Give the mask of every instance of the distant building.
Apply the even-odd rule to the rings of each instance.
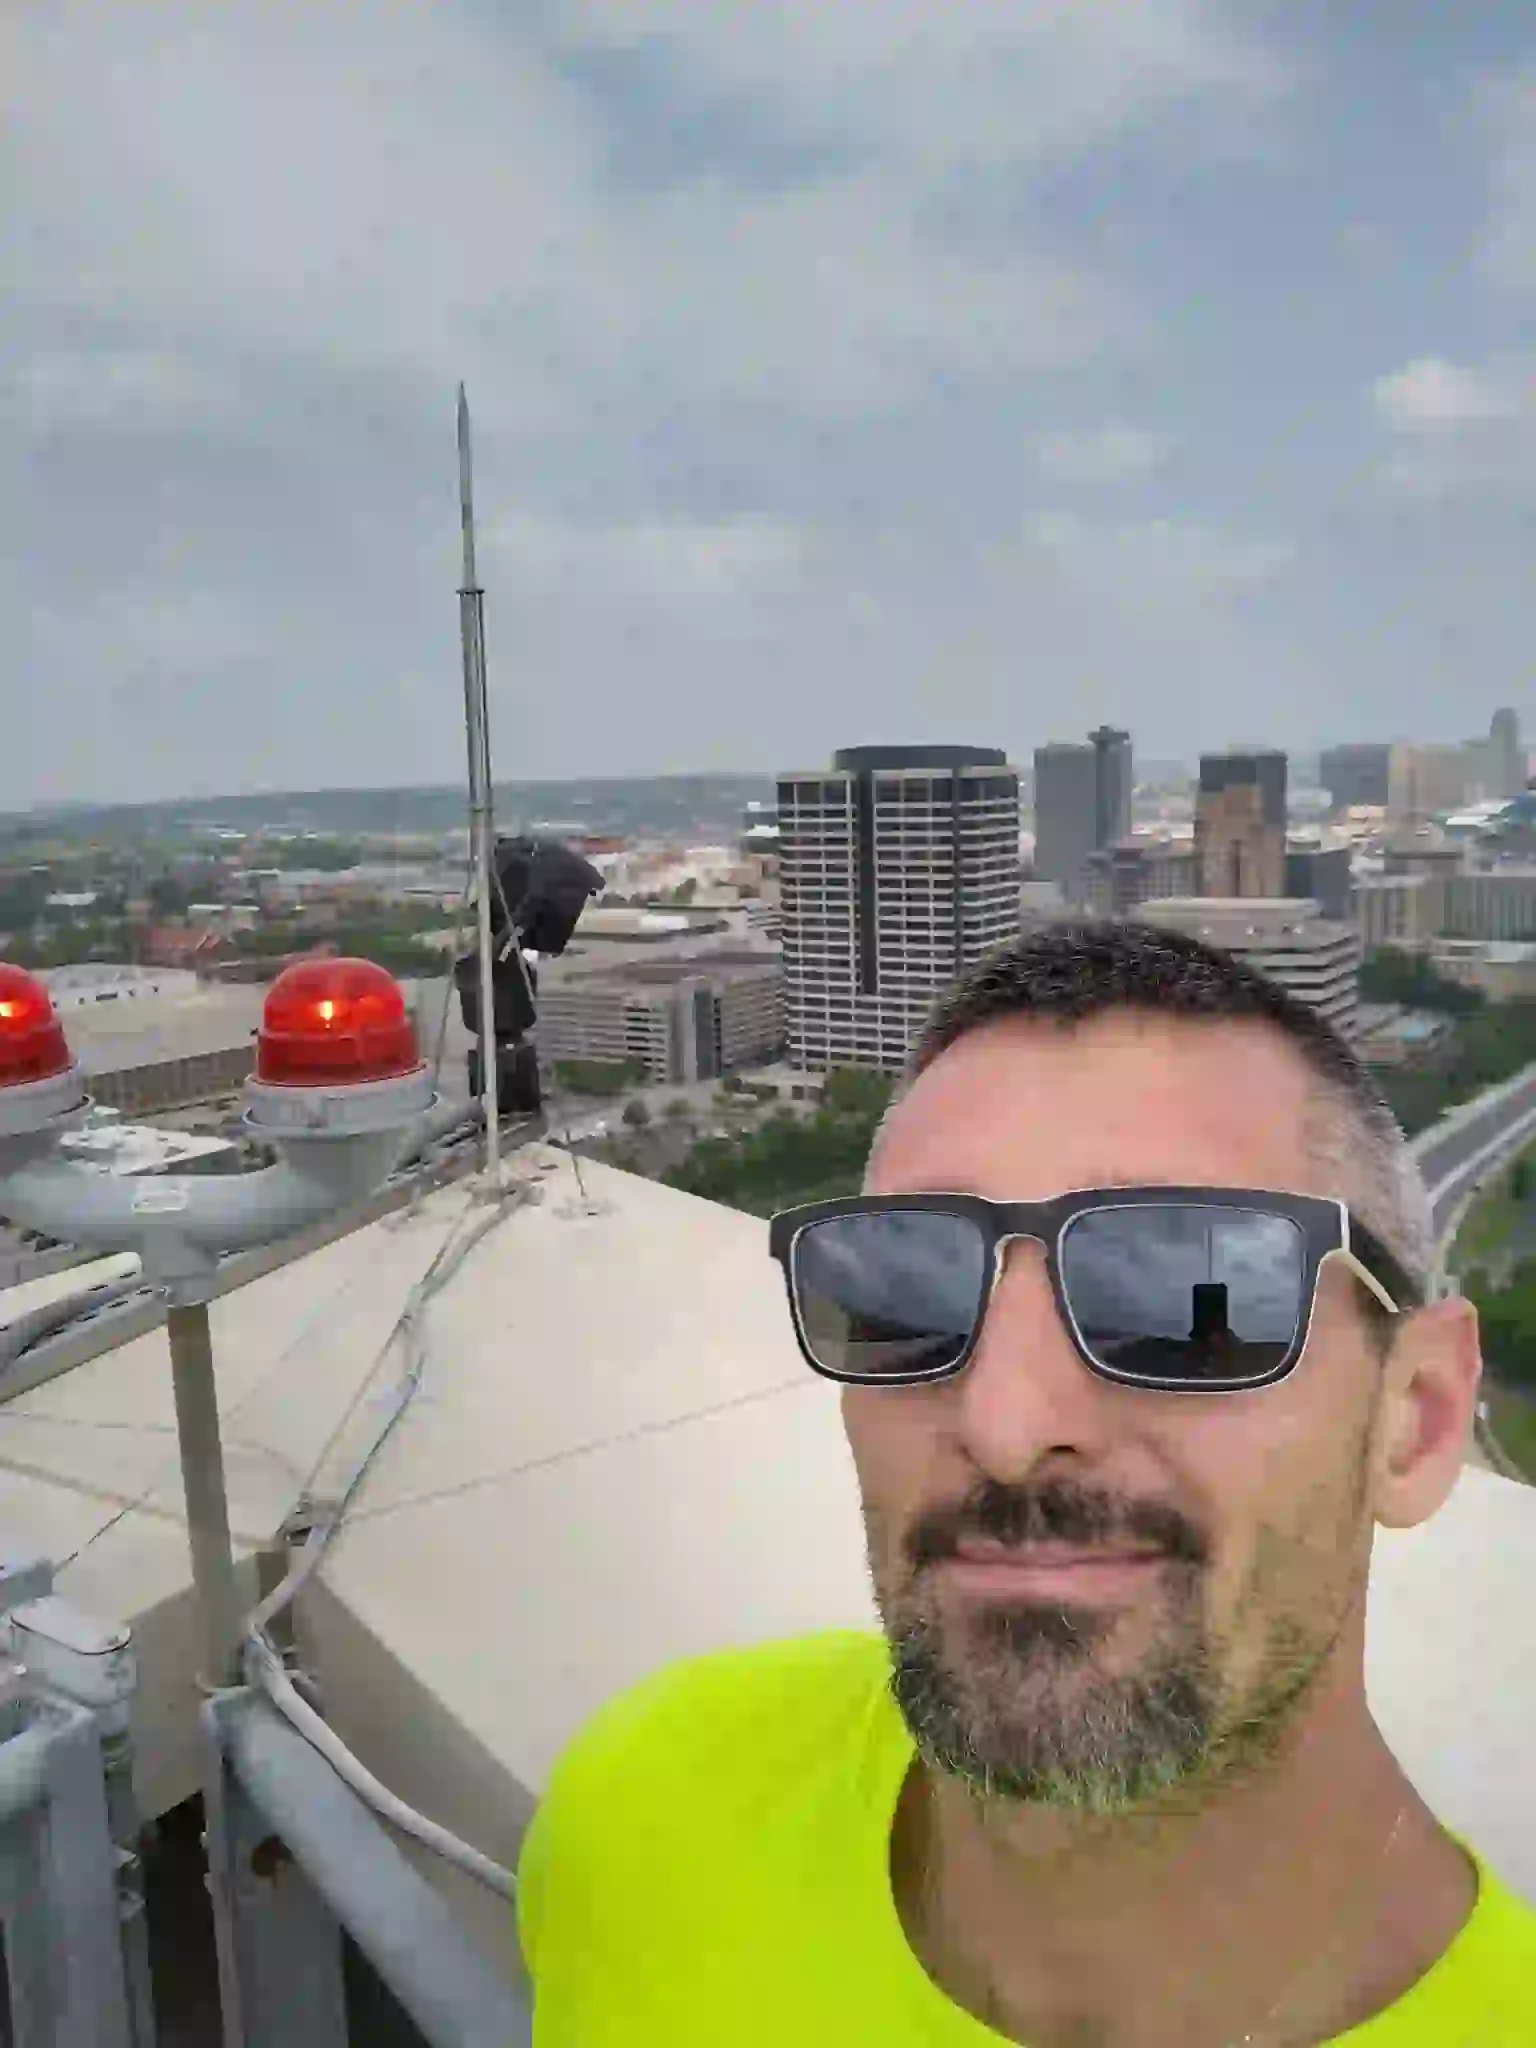
[[[1089,740],[1095,752],[1095,847],[1108,847],[1129,835],[1131,829],[1134,782],[1132,741],[1128,732],[1102,725],[1089,734]]]
[[[1131,828],[1134,775],[1130,734],[1104,725],[1090,734],[1086,744],[1052,743],[1036,749],[1034,759],[1035,875],[1058,885],[1067,904],[1081,908],[1090,900],[1089,856],[1127,837]]]
[[[1462,871],[1466,864],[1466,851],[1463,845],[1448,837],[1438,827],[1430,826],[1412,830],[1404,829],[1392,832],[1383,842],[1382,849],[1384,872],[1388,874],[1429,874],[1444,880]]]
[[[1514,710],[1505,708],[1495,712],[1488,739],[1469,741],[1463,749],[1465,764],[1465,799],[1472,801],[1506,801],[1520,794],[1526,787],[1526,756],[1521,744],[1518,716]]]
[[[1492,1002],[1536,999],[1536,943],[1515,941],[1445,938],[1435,941],[1429,949],[1430,964],[1443,977],[1482,992]]]
[[[779,822],[776,806],[758,801],[750,802],[742,816],[738,846],[743,854],[756,858],[771,858],[777,854],[779,839]]]
[[[1193,842],[1189,839],[1135,837],[1093,852],[1088,861],[1087,908],[1098,917],[1124,917],[1144,902],[1171,897],[1184,897],[1195,893],[1196,869]]]
[[[1536,865],[1511,864],[1484,871],[1462,872],[1451,875],[1445,884],[1445,910],[1442,929],[1447,936],[1484,940],[1525,940],[1536,936]]]
[[[1416,824],[1428,822],[1440,814],[1460,809],[1468,799],[1471,763],[1466,747],[1451,745],[1394,745],[1389,763],[1388,814],[1391,823]]]
[[[1446,885],[1443,878],[1429,873],[1370,875],[1354,879],[1351,914],[1367,954],[1387,945],[1406,950],[1418,950],[1443,929],[1446,913]]]
[[[1392,749],[1390,743],[1369,743],[1344,744],[1323,750],[1319,762],[1319,780],[1329,794],[1335,812],[1358,806],[1385,808],[1388,802],[1389,772]]]
[[[1505,707],[1495,712],[1490,727],[1490,748],[1501,771],[1502,786],[1495,794],[1506,797],[1515,797],[1527,787],[1527,753],[1522,743],[1518,716],[1514,709]]]
[[[1231,953],[1275,981],[1318,1012],[1349,1038],[1355,1034],[1361,944],[1354,927],[1321,917],[1315,901],[1282,898],[1230,899],[1192,898],[1144,904],[1136,914],[1139,921],[1185,932]]]
[[[93,1005],[145,1003],[155,998],[195,998],[198,992],[198,978],[189,970],[124,963],[85,963],[43,971],[39,977],[45,984],[56,1011],[73,1012]]]
[[[1325,918],[1342,921],[1349,917],[1352,888],[1352,849],[1346,844],[1303,844],[1292,842],[1286,847],[1284,895],[1290,898],[1309,898],[1317,901]]]
[[[851,1064],[898,1071],[934,999],[962,971],[1020,930],[1018,775],[998,750],[958,746],[903,747],[857,747],[838,752],[830,772],[786,775],[779,780],[782,942],[787,986],[789,1060],[798,1068],[822,1071]]]
[[[132,965],[104,964],[54,970],[45,978],[56,1003],[64,1011],[70,1044],[86,1075],[91,1099],[130,1116],[151,1114],[213,1099],[237,1090],[253,1068],[264,990],[212,988],[192,974],[158,971]]]
[[[153,926],[145,936],[141,948],[144,962],[151,967],[178,968],[201,972],[228,958],[231,950],[229,941],[224,934],[211,930],[180,926]]]
[[[1098,756],[1090,744],[1052,743],[1034,750],[1034,872],[1038,879],[1055,883],[1068,905],[1081,905],[1087,898],[1087,864],[1097,845],[1098,795]]]
[[[778,1055],[785,1040],[785,976],[780,961],[762,952],[717,950],[685,959],[630,959],[607,966],[583,965],[562,973],[552,965],[541,980],[537,1037],[540,1054],[546,1060],[638,1064],[654,1083],[679,1084],[716,1078]]]
[[[1195,846],[1198,893],[1205,897],[1238,899],[1283,898],[1285,888],[1287,760],[1283,751],[1248,750],[1202,755],[1195,817]]]

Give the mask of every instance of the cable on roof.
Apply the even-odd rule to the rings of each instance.
[[[268,1630],[319,1568],[380,1455],[419,1392],[427,1360],[422,1318],[431,1299],[454,1277],[469,1254],[510,1209],[529,1198],[526,1187],[500,1189],[490,1205],[450,1232],[409,1296],[375,1364],[375,1371],[397,1339],[408,1346],[408,1363],[389,1412],[358,1459],[334,1503],[318,1512],[299,1554],[282,1581],[252,1611],[245,1624],[246,1674],[381,1818],[506,1898],[515,1895],[515,1875],[445,1828],[418,1812],[377,1780],[322,1717],[299,1695]],[[312,1482],[352,1417],[374,1376],[370,1372],[321,1452],[311,1473]]]

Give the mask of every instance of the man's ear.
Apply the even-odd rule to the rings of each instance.
[[[1466,1459],[1482,1370],[1476,1309],[1469,1301],[1451,1296],[1398,1319],[1386,1362],[1375,1458],[1374,1511],[1379,1524],[1404,1529],[1422,1523],[1445,1502]]]

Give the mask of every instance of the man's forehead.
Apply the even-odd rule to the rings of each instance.
[[[867,1176],[870,1187],[898,1191],[927,1185],[1027,1196],[1073,1187],[1164,1182],[1308,1188],[1318,1177],[1309,1131],[1317,1100],[1310,1073],[1298,1055],[1273,1029],[1258,1021],[1173,1019],[1114,1013],[1064,1028],[1054,1020],[1003,1019],[978,1028],[941,1054],[892,1109],[878,1139]]]

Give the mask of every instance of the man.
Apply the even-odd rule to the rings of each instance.
[[[1365,1599],[1373,1527],[1422,1523],[1455,1484],[1480,1377],[1474,1313],[1459,1299],[1431,1300],[1428,1205],[1400,1135],[1346,1044],[1316,1015],[1226,955],[1144,927],[1070,926],[1028,937],[970,974],[933,1016],[874,1149],[863,1195],[774,1220],[799,1345],[813,1368],[840,1381],[885,1638],[838,1633],[717,1655],[662,1673],[602,1712],[559,1764],[523,1855],[521,1918],[541,2048],[1026,2045],[1045,2048],[1267,2048],[1343,2040],[1364,2048],[1531,2048],[1536,2041],[1536,1917],[1436,1823],[1384,1743],[1363,1694]]]

